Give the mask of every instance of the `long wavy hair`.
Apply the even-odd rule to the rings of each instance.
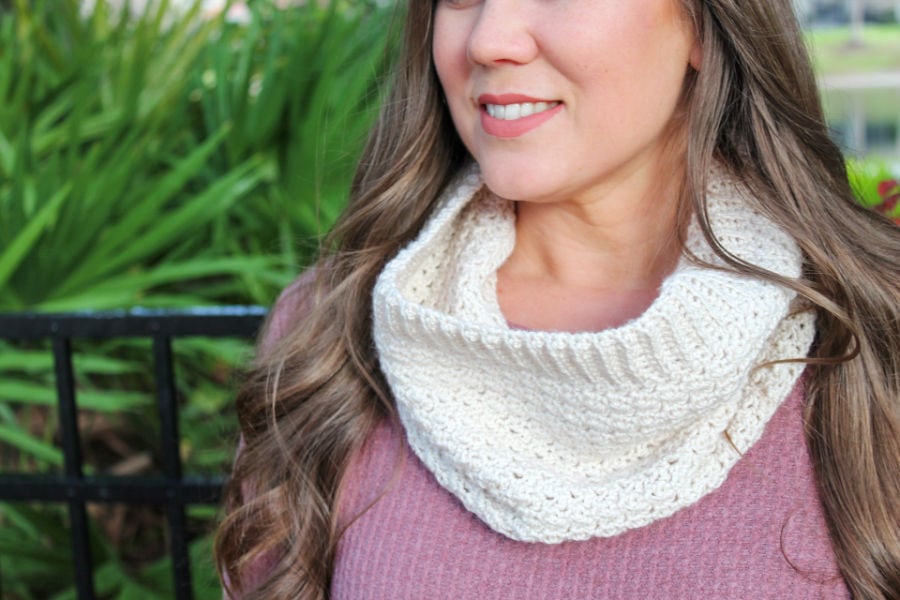
[[[691,76],[686,92],[687,136],[684,204],[696,215],[712,247],[735,270],[777,282],[796,290],[817,312],[817,339],[808,358],[806,431],[837,558],[850,589],[856,598],[900,598],[900,259],[900,230],[884,218],[860,207],[848,185],[842,154],[828,136],[810,63],[790,0],[682,0],[702,46],[702,67]],[[370,300],[374,281],[386,262],[418,232],[444,187],[468,158],[452,126],[431,59],[433,0],[412,0],[406,8],[406,25],[390,91],[360,161],[346,210],[328,237],[310,282],[304,286],[299,318],[264,345],[236,401],[243,441],[226,494],[225,510],[216,541],[216,561],[234,597],[326,599],[340,530],[336,508],[347,463],[380,420],[394,417],[390,391],[380,375],[372,341]],[[805,256],[804,276],[800,281],[787,280],[727,254],[709,228],[704,192],[712,163],[721,162],[754,193],[758,209],[793,236]]]

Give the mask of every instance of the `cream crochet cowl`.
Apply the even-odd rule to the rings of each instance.
[[[671,515],[721,486],[736,461],[760,438],[769,419],[799,379],[804,365],[798,362],[761,366],[771,360],[805,357],[815,334],[812,313],[790,311],[796,294],[778,285],[730,272],[699,266],[684,257],[660,288],[658,297],[642,315],[616,328],[588,334],[511,329],[500,310],[496,292],[496,273],[516,243],[513,205],[490,194],[473,168],[463,173],[447,191],[418,237],[386,265],[373,292],[374,337],[381,367],[394,396],[410,446],[439,482],[493,530],[517,540],[550,543],[615,535]],[[716,172],[707,191],[713,231],[727,250],[748,262],[791,278],[801,275],[801,254],[790,237],[747,205],[743,189]],[[694,255],[713,264],[723,264],[706,243],[696,223],[690,223],[686,246]]]

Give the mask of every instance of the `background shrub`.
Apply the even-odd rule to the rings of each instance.
[[[103,0],[86,10],[79,0],[15,0],[0,9],[0,311],[71,311],[139,306],[170,307],[228,303],[265,304],[302,269],[342,205],[358,151],[372,119],[387,61],[390,15],[367,1],[315,2],[279,9],[273,0],[254,0],[247,23],[228,22],[223,15],[202,19],[200,0],[183,13],[174,13],[165,0],[151,1],[143,12],[117,11]],[[87,472],[158,473],[157,430],[147,343],[116,340],[78,345],[74,358]],[[248,342],[190,339],[176,342],[181,408],[182,453],[188,473],[222,473],[233,453],[232,366],[248,360]],[[0,343],[0,471],[55,472],[63,462],[57,435],[51,356],[44,347]],[[97,591],[104,597],[172,597],[160,511],[143,507],[92,506]],[[61,508],[0,504],[0,569],[4,598],[74,598],[65,517]],[[207,531],[216,509],[198,506],[189,513],[198,535],[193,543],[195,591],[198,598],[220,598],[209,558]]]

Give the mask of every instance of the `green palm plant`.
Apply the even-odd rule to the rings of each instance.
[[[141,306],[170,307],[216,303],[267,303],[301,268],[344,201],[360,144],[370,123],[390,53],[380,51],[388,36],[389,12],[362,1],[311,2],[279,11],[272,0],[255,0],[249,23],[229,23],[223,15],[201,20],[199,0],[175,20],[166,0],[151,1],[142,13],[118,12],[101,0],[86,14],[79,0],[12,0],[10,9],[0,2],[0,311],[70,311]],[[52,472],[63,462],[57,442],[51,358],[45,348],[0,343],[0,470]],[[248,358],[247,342],[193,339],[176,344],[178,385],[186,399],[181,408],[183,457],[190,471],[221,472],[231,455],[230,368]],[[146,441],[153,454],[153,400],[148,388],[146,348],[137,342],[81,343],[74,365],[87,445],[98,430],[113,431],[120,441]],[[46,576],[70,568],[63,515],[53,508],[0,504],[0,572],[4,594],[14,598],[74,597],[66,578]],[[95,522],[96,584],[103,597],[171,597],[165,557],[127,562],[100,522]],[[210,563],[194,568],[197,597],[218,596]],[[208,552],[208,539],[198,537],[191,549],[198,558]],[[190,511],[193,519],[210,519],[215,509],[200,507]]]
[[[224,130],[206,140],[184,125],[187,118],[184,91],[217,21],[201,22],[191,16],[167,29],[163,27],[164,3],[138,20],[113,23],[101,2],[90,19],[83,19],[76,1],[26,3],[20,0],[14,12],[2,20],[5,51],[0,72],[7,74],[0,83],[0,124],[0,209],[4,216],[0,228],[0,307],[7,309],[65,310],[120,307],[141,303],[177,304],[174,297],[154,298],[148,291],[181,281],[232,273],[248,268],[265,268],[264,257],[226,257],[201,245],[203,228],[238,201],[246,201],[264,178],[262,157],[251,157],[224,173],[209,170],[209,159],[226,134]]]

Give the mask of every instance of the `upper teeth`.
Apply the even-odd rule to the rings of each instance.
[[[498,104],[486,104],[486,110],[491,117],[502,120],[512,120],[521,118],[545,111],[559,104],[557,101],[549,102],[540,101],[535,103],[529,102],[502,105]]]

